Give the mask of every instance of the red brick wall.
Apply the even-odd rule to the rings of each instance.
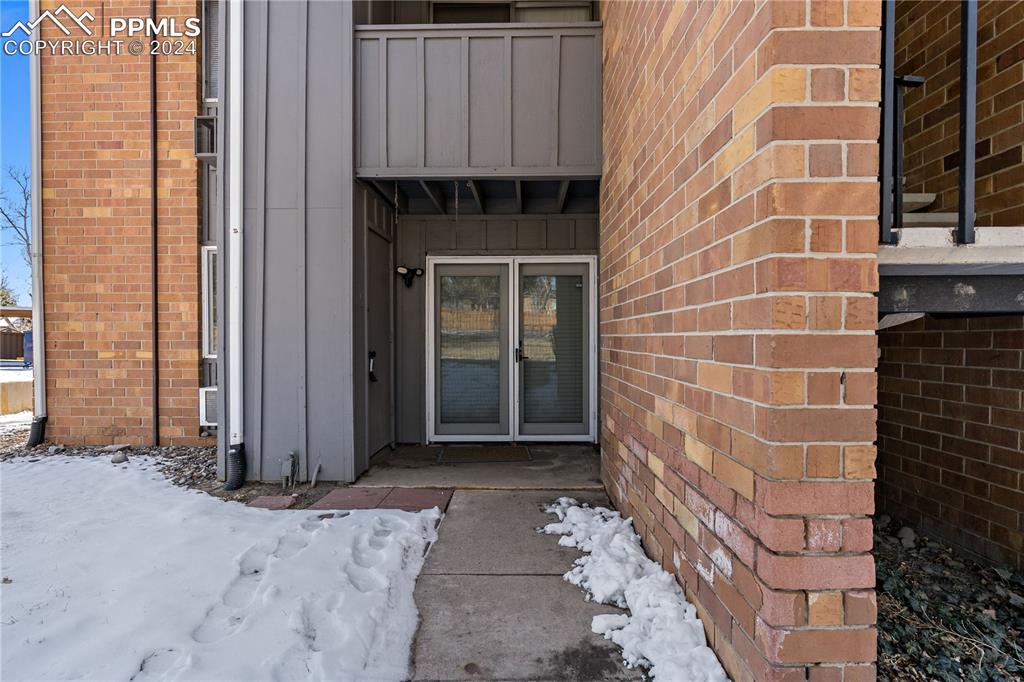
[[[937,192],[937,202],[927,210],[956,212],[958,197],[960,6],[959,0],[917,2],[897,1],[896,74],[925,76],[927,80],[923,87],[906,92],[905,188],[909,192]],[[978,3],[978,25],[976,210],[978,225],[1024,226],[1024,34],[1024,3],[1001,0],[983,0]]]
[[[878,333],[882,353],[879,369],[879,509],[930,534],[940,537],[994,560],[1024,568],[1024,363],[1024,316],[1015,316],[919,320]]]
[[[133,56],[126,52],[119,56],[43,56],[41,60],[42,192],[47,381],[48,437],[55,442],[94,444],[117,442],[144,444],[152,441],[152,370],[154,359],[151,325],[149,55]],[[199,335],[198,174],[192,148],[192,120],[198,107],[198,55],[157,57],[158,110],[158,243],[160,395],[160,431],[163,444],[213,442],[198,437]],[[148,16],[149,2],[75,4],[75,11],[88,9],[96,16],[95,33],[102,38],[100,17]],[[159,0],[159,16],[197,17],[198,2]],[[65,38],[55,27],[44,24],[46,39]],[[56,7],[56,2],[43,2],[41,10]]]
[[[603,477],[616,505],[633,519],[649,553],[675,574],[700,612],[711,644],[733,679],[873,680],[876,636],[871,548],[875,423],[877,183],[880,63],[880,2],[611,2],[600,4],[604,28],[604,172],[601,205],[601,401]]]

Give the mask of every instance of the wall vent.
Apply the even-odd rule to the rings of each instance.
[[[217,426],[217,387],[204,387],[199,389],[199,416],[200,426]]]

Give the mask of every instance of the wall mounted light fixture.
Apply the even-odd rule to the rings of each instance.
[[[415,277],[423,276],[424,272],[423,268],[412,268],[400,265],[396,267],[396,274],[400,275],[403,279],[406,287],[411,288]]]

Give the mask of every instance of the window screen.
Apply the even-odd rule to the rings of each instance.
[[[582,275],[529,275],[521,277],[520,309],[522,318],[523,372],[523,423],[544,424],[573,423],[583,422],[585,378],[588,367],[585,353],[586,305]]]
[[[440,420],[442,424],[492,424],[500,421],[502,339],[501,332],[501,288],[499,276],[472,275],[462,276],[442,275],[440,279],[439,306],[439,320]]]
[[[221,54],[220,45],[219,0],[203,0],[203,25],[202,29],[203,43],[203,51],[204,91],[203,95],[205,99],[217,99],[219,95],[219,74]]]
[[[203,317],[202,332],[203,357],[216,357],[218,336],[217,327],[217,250],[215,246],[206,246],[201,248],[202,264],[202,311]]]

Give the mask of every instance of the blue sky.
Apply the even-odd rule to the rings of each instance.
[[[31,155],[30,116],[29,61],[28,56],[10,56],[0,53],[0,169],[4,189],[10,194],[14,193],[7,175],[7,168],[11,166],[29,171]],[[30,304],[31,277],[18,249],[8,245],[9,236],[5,234],[0,251],[0,264],[21,304]],[[8,28],[17,21],[28,19],[28,0],[0,0],[0,26]]]

